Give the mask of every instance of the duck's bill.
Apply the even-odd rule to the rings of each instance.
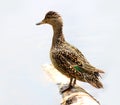
[[[39,25],[44,24],[46,23],[43,21],[40,22],[35,25]]]

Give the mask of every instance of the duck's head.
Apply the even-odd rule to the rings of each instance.
[[[49,11],[45,16],[45,18],[40,22],[35,25],[48,24],[49,24],[53,26],[60,25],[62,25],[63,24],[61,16],[56,12],[52,11]]]

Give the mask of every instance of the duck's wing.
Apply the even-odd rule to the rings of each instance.
[[[83,52],[81,52],[76,48],[74,46],[70,46],[72,50],[73,51],[69,53],[72,53],[72,58],[77,59],[76,61],[73,60],[73,62],[76,62],[79,66],[85,70],[85,71],[92,72],[104,73],[104,71],[96,68],[89,63],[82,53]],[[81,64],[83,65],[79,65],[79,63]],[[69,55],[68,54],[68,56],[69,56]]]
[[[55,51],[52,55],[53,55],[53,60],[54,58],[56,62],[59,67],[69,72],[81,72],[79,73],[83,72],[88,73],[92,74],[90,73],[95,73],[99,75],[98,73],[103,73],[103,71],[95,68],[96,67],[91,66],[84,57],[85,56],[81,55],[82,53],[80,52],[81,54],[78,54],[78,52],[76,53],[77,52],[72,49],[65,48],[60,50]]]

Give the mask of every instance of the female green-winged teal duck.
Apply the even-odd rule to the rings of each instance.
[[[53,28],[53,34],[52,45],[50,51],[50,56],[52,63],[56,69],[62,73],[63,74],[70,78],[70,82],[68,87],[64,90],[63,91],[63,92],[73,87],[76,83],[76,79],[81,81],[86,82],[97,88],[102,88],[103,86],[101,82],[99,81],[100,73],[104,73],[105,72],[101,70],[96,68],[90,64],[81,52],[75,47],[70,44],[65,40],[62,28],[63,28],[63,22],[61,17],[58,13],[53,11],[49,11],[45,16],[45,17],[41,22],[36,24],[37,25],[46,24],[50,24]]]

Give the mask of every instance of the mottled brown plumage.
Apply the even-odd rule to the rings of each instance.
[[[98,88],[102,88],[103,86],[101,82],[100,82],[98,77],[101,75],[98,73],[104,73],[103,71],[96,68],[91,65],[86,59],[83,55],[78,49],[71,45],[67,42],[65,40],[62,30],[63,24],[61,16],[57,13],[53,11],[49,11],[46,15],[42,22],[41,22],[36,25],[44,24],[46,23],[52,25],[54,34],[53,37],[52,44],[50,52],[50,57],[53,64],[55,68],[63,74],[70,78],[70,83],[68,88],[75,85],[76,81],[76,79],[81,81],[89,83],[95,87]]]

